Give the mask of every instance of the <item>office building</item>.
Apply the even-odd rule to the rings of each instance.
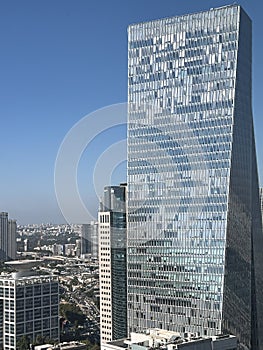
[[[24,260],[26,261],[14,261],[7,263],[12,267],[18,271],[16,272],[0,276],[0,348],[7,350],[14,350],[18,348],[22,337],[25,336],[31,344],[39,336],[56,341],[59,340],[59,289],[57,277],[49,275],[40,275],[31,269],[38,265],[39,261]]]
[[[8,258],[12,260],[15,260],[17,256],[17,241],[16,243],[17,235],[17,225],[16,220],[11,220],[11,218],[8,222]]]
[[[52,250],[53,255],[64,255],[64,246],[63,244],[59,244],[55,243],[54,245],[53,243]]]
[[[116,341],[109,342],[101,346],[101,350],[121,350],[125,349],[130,350],[152,350],[156,349],[171,350],[178,350],[182,349],[187,350],[233,350],[237,349],[237,337],[230,335],[224,335],[209,337],[201,337],[195,334],[190,334],[186,333],[182,338],[179,333],[178,333],[161,329],[149,329],[142,333],[136,333],[132,332],[129,339],[120,339]]]
[[[100,328],[101,344],[112,340],[122,338],[127,336],[127,286],[126,263],[126,185],[110,186],[105,188],[98,215],[99,250],[100,298]]]
[[[260,191],[260,205],[261,211],[262,221],[263,223],[263,189],[261,186]]]
[[[82,256],[89,255],[94,259],[98,259],[98,223],[93,221],[87,224],[83,224],[81,227],[81,254]]]
[[[0,215],[0,261],[3,261],[12,260],[16,258],[17,249],[16,238],[16,232],[17,228],[15,220],[9,220],[8,217],[8,213],[4,212],[1,212]]]
[[[83,256],[83,257],[87,254],[91,254],[91,242],[89,239],[89,225],[87,224],[82,224],[81,227],[80,238],[81,236],[81,256]]]
[[[91,241],[91,257],[94,259],[98,259],[98,222],[91,222],[90,225],[91,225],[90,230],[91,228],[91,235],[90,233]]]
[[[203,12],[131,25],[128,30],[129,43],[128,82],[128,231],[127,235],[128,297],[128,332],[142,331],[148,328],[160,328],[184,333],[189,332],[211,337],[222,332],[237,335],[240,349],[263,349],[262,298],[263,285],[262,235],[257,168],[251,100],[251,20],[239,5],[231,5]]]
[[[72,243],[68,243],[64,245],[64,251],[66,256],[70,256],[71,257],[76,256],[76,244]]]
[[[4,212],[1,212],[0,215],[0,261],[6,261],[8,258],[8,217],[8,213]]]

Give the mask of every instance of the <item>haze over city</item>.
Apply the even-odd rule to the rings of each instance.
[[[19,224],[48,222],[63,223],[64,219],[57,204],[54,186],[54,172],[55,162],[59,148],[66,134],[81,118],[103,107],[127,101],[127,26],[132,23],[202,11],[210,8],[226,5],[226,0],[189,2],[166,0],[162,1],[138,0],[125,2],[117,0],[92,2],[84,1],[47,1],[43,2],[27,1],[17,1],[2,2],[0,6],[1,48],[1,98],[0,108],[1,118],[1,163],[0,210],[9,212],[10,217],[16,218]],[[262,2],[238,1],[253,21],[253,108],[259,172],[262,186],[263,176],[263,141],[261,137],[261,131],[263,127],[261,99],[261,83],[263,79],[262,18]],[[114,143],[126,138],[126,127],[120,125],[104,135],[99,136],[82,156],[79,165],[77,178],[81,196],[84,202],[92,207],[95,215],[98,207],[98,200],[93,187],[93,169],[98,157]],[[126,164],[124,162],[113,171],[112,184],[117,184],[126,180]],[[101,182],[101,192],[106,184]]]

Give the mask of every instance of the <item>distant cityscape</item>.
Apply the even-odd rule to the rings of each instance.
[[[0,350],[44,349],[141,350],[163,349],[208,350],[263,350],[263,189],[259,187],[254,135],[251,96],[251,20],[239,5],[234,4],[202,12],[131,25],[128,29],[128,141],[127,182],[116,185],[105,184],[98,210],[98,219],[85,224],[62,224],[20,225],[5,212],[0,212]]]

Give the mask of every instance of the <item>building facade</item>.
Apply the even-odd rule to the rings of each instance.
[[[16,220],[9,220],[8,217],[8,213],[4,212],[1,212],[0,215],[0,261],[14,260],[16,258],[17,250],[17,245],[16,241],[17,229]]]
[[[8,213],[4,212],[1,212],[0,215],[0,261],[5,261],[7,260],[8,244]]]
[[[127,289],[126,256],[126,185],[110,186],[105,188],[98,215],[99,250],[100,296],[100,328],[101,344],[117,339],[122,338],[127,336]]]
[[[262,221],[263,223],[263,189],[261,186],[260,191],[260,205],[261,211]]]
[[[0,349],[11,350],[19,349],[19,341],[25,335],[31,343],[39,336],[57,341],[59,340],[59,289],[57,277],[46,275],[39,275],[30,269],[37,264],[36,261],[15,261],[11,264],[19,272],[0,276]]]
[[[87,254],[91,255],[92,258],[97,259],[98,259],[98,223],[93,221],[87,224],[83,224],[81,227],[81,255],[84,256]]]
[[[14,220],[10,219],[8,222],[8,258],[12,260],[15,260],[17,256],[17,241],[16,243],[17,235],[17,225],[16,220]]]
[[[227,332],[237,336],[240,348],[263,349],[262,299],[262,234],[257,169],[251,101],[251,20],[240,6],[232,5],[204,12],[131,25],[128,30],[129,45],[128,80],[128,233],[127,237],[128,297],[128,332],[157,327],[180,332],[197,332],[202,335],[209,336]]]

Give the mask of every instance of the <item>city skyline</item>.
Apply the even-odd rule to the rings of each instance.
[[[0,210],[8,212],[10,216],[16,218],[19,224],[48,222],[63,223],[64,219],[57,205],[53,182],[54,166],[57,153],[63,138],[73,125],[86,115],[105,106],[126,101],[127,68],[126,64],[127,26],[133,23],[197,12],[229,3],[222,0],[183,4],[179,1],[168,1],[162,2],[145,0],[142,5],[139,1],[125,3],[116,0],[110,3],[102,1],[92,5],[80,0],[77,5],[70,1],[46,2],[42,4],[31,1],[6,3],[1,3],[1,40],[2,46],[1,65],[2,69],[1,100],[1,163]],[[262,171],[263,155],[259,152],[263,147],[263,140],[259,137],[263,122],[261,116],[260,91],[263,72],[261,64],[263,54],[261,45],[262,27],[261,21],[262,3],[252,4],[248,1],[239,1],[253,21],[253,103],[259,171],[262,180]],[[80,162],[78,179],[81,193],[85,202],[93,202],[94,214],[98,207],[98,199],[93,191],[89,163],[93,164],[99,155],[95,150],[90,154],[84,154]],[[124,163],[114,174],[112,185],[126,181],[126,168]],[[125,128],[116,131],[112,138],[116,140],[125,137]],[[111,138],[101,144],[100,152],[107,148]],[[101,182],[101,190],[107,184]]]

